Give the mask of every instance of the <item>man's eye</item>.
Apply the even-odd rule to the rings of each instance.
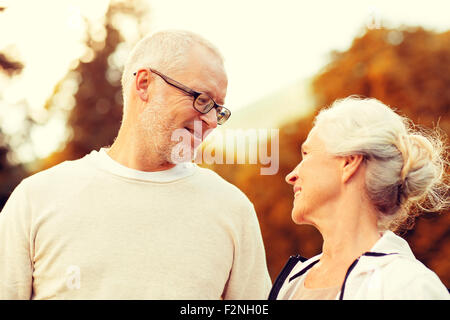
[[[211,98],[208,96],[204,94],[202,94],[197,97],[196,102],[197,104],[202,106],[207,105],[209,105],[211,102]]]

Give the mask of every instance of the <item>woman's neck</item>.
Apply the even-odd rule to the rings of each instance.
[[[324,240],[320,261],[308,272],[305,282],[305,287],[312,288],[323,288],[341,285],[344,280],[346,272],[355,259],[371,249],[380,237],[377,227],[376,215],[371,208],[356,202],[343,201],[341,206],[336,206],[333,211],[328,211],[329,215],[321,221],[317,221],[316,227],[318,228]]]
[[[320,231],[324,239],[321,260],[322,264],[329,264],[341,263],[350,264],[363,253],[369,251],[380,238],[380,234],[377,227],[377,215],[374,208],[363,201],[344,201],[342,206],[338,206],[334,215],[335,219],[326,221],[325,225],[320,226]]]

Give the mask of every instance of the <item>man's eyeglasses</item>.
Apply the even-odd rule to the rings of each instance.
[[[166,83],[194,97],[193,106],[195,110],[203,114],[206,114],[214,108],[216,109],[217,122],[220,126],[227,121],[231,115],[231,111],[223,106],[217,104],[210,96],[205,93],[198,92],[180,83],[161,73],[156,70],[149,68],[150,71],[156,74],[162,78]],[[136,76],[137,72],[134,72],[133,75]]]

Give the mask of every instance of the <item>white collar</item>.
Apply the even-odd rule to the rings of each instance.
[[[391,231],[388,230],[381,233],[381,236],[368,252],[385,254],[383,256],[374,258],[363,255],[357,258],[366,262],[362,264],[358,263],[358,270],[363,266],[363,270],[370,269],[389,263],[391,260],[395,259],[399,256],[407,257],[409,259],[415,259],[414,255],[406,241],[402,238]],[[321,258],[322,254],[321,253],[301,263],[298,263],[291,271],[288,279]],[[306,273],[301,276],[302,278]]]
[[[167,170],[150,172],[142,171],[127,167],[114,160],[107,154],[108,148],[102,148],[98,151],[94,150],[86,156],[91,160],[101,169],[122,177],[152,182],[171,182],[191,175],[196,171],[197,167],[194,163],[189,162],[176,164],[173,168]]]
[[[385,230],[387,231],[382,232],[382,236],[373,246],[370,251],[373,252],[386,253],[384,254],[396,253],[406,257],[413,258],[415,259],[414,255],[408,244],[404,239],[389,230]]]

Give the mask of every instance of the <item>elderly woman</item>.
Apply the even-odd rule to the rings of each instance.
[[[450,294],[437,275],[416,259],[406,241],[392,232],[412,221],[417,212],[427,210],[436,211],[448,206],[448,185],[445,180],[443,143],[437,138],[428,137],[414,130],[409,120],[400,116],[378,100],[351,97],[335,102],[331,107],[320,112],[315,121],[315,125],[301,148],[302,160],[294,170],[286,177],[286,181],[293,186],[294,196],[292,219],[297,224],[311,224],[319,230],[324,240],[322,253],[308,260],[298,255],[291,257],[274,284],[268,299],[448,299]]]

